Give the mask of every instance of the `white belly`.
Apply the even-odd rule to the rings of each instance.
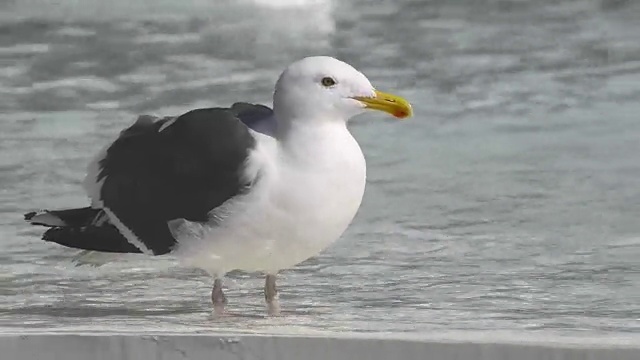
[[[177,254],[189,264],[220,275],[232,270],[257,271],[272,273],[291,267],[323,251],[341,236],[353,219],[361,203],[365,187],[366,175],[366,164],[358,144],[345,129],[346,136],[333,137],[331,144],[320,144],[313,148],[314,153],[296,157],[282,156],[270,167],[265,168],[263,177],[251,194],[240,201],[232,202],[227,210],[229,214],[220,226],[202,229],[201,239],[179,239],[180,245]]]

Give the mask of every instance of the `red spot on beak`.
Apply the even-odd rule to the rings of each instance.
[[[406,118],[408,116],[407,112],[403,111],[395,111],[393,115],[397,118]]]

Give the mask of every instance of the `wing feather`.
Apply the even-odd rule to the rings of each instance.
[[[244,165],[255,145],[255,140],[246,125],[238,119],[235,112],[227,108],[209,108],[192,110],[174,119],[168,117],[162,119],[140,118],[130,127],[122,131],[119,138],[109,146],[103,159],[99,161],[99,171],[96,181],[102,183],[99,193],[101,203],[118,219],[111,219],[125,226],[130,232],[128,239],[134,246],[138,241],[156,255],[168,253],[176,243],[167,224],[170,220],[179,219],[200,222],[207,221],[209,213],[226,201],[249,190],[253,180],[243,176]],[[173,121],[169,126],[166,121]]]

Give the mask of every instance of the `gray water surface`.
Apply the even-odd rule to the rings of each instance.
[[[133,329],[189,331],[359,331],[423,332],[445,330],[504,330],[518,332],[568,332],[601,336],[640,332],[640,3],[634,1],[567,0],[435,1],[295,1],[271,3],[264,1],[131,1],[16,0],[0,2],[0,331],[52,330],[129,331]],[[405,96],[414,104],[416,117],[402,123],[374,113],[357,118],[351,128],[367,156],[369,181],[363,206],[348,232],[325,253],[281,274],[281,302],[287,317],[264,318],[261,276],[233,273],[226,282],[232,318],[216,319],[210,315],[210,278],[199,271],[180,267],[173,259],[130,256],[102,266],[75,266],[76,251],[40,241],[41,229],[25,225],[21,214],[34,209],[76,207],[88,204],[80,185],[88,160],[140,113],[169,115],[204,106],[227,106],[238,100],[269,103],[274,82],[286,64],[301,57],[320,54],[335,55],[362,70],[378,88]]]

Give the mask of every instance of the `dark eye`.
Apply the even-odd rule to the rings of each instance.
[[[333,78],[329,77],[324,77],[323,79],[322,77],[321,83],[323,86],[328,87],[332,86],[336,84],[336,82]]]

